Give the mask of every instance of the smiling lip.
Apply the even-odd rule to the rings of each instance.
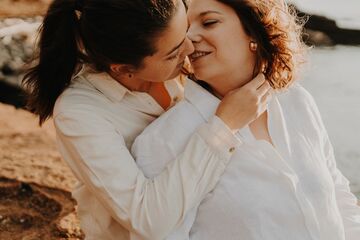
[[[189,56],[191,62],[194,62],[198,60],[200,58],[208,55],[212,52],[198,51],[196,51]]]

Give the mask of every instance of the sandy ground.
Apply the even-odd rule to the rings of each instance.
[[[0,0],[0,18],[13,17],[28,17],[41,15],[45,14],[48,6],[51,1],[52,0]]]
[[[76,213],[76,203],[69,193],[76,183],[76,179],[60,157],[55,145],[55,136],[54,129],[50,120],[40,129],[36,118],[29,112],[22,110],[17,110],[12,106],[0,104],[0,240],[46,240],[71,239],[75,240],[84,239],[84,236],[80,229]],[[0,18],[20,18],[44,15],[51,0],[0,0]]]
[[[71,197],[70,191],[77,181],[69,169],[64,163],[56,149],[54,129],[51,122],[47,122],[41,129],[38,125],[35,116],[23,110],[17,110],[12,106],[0,104],[0,227],[0,240],[35,239],[83,239],[84,237],[80,229],[75,209],[76,203]]]

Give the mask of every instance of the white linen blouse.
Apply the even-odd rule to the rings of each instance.
[[[297,83],[285,91],[274,94],[268,106],[268,128],[274,146],[267,141],[255,139],[248,127],[241,129],[237,134],[242,143],[236,150],[225,172],[214,190],[206,196],[198,208],[193,210],[174,230],[166,239],[227,240],[237,239],[260,240],[360,240],[360,210],[355,196],[350,192],[348,180],[343,176],[336,166],[333,150],[316,105],[311,95]],[[220,101],[190,80],[185,87],[185,99],[148,126],[133,144],[132,153],[135,157],[138,165],[147,177],[155,177],[183,152],[192,132],[201,124],[207,121]],[[165,145],[168,149],[163,151]]]
[[[54,111],[54,121],[57,133],[57,139],[60,152],[78,179],[80,183],[72,193],[78,204],[78,216],[87,240],[164,239],[176,225],[183,221],[184,216],[205,197],[208,192],[212,190],[224,171],[233,151],[228,150],[237,147],[240,143],[237,138],[220,119],[214,116],[209,123],[204,123],[195,130],[183,152],[160,175],[148,180],[139,169],[129,151],[134,139],[150,123],[164,111],[149,94],[137,92],[131,92],[105,73],[97,74],[84,70],[74,78],[71,84],[57,100]],[[176,80],[166,81],[166,87],[173,98],[181,99],[183,92],[183,86]]]

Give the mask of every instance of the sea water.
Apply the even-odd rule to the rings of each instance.
[[[316,48],[312,50],[309,56],[309,61],[304,69],[301,84],[312,93],[319,108],[325,125],[327,129],[335,151],[338,167],[350,181],[352,190],[360,200],[360,47],[337,46],[330,48]]]

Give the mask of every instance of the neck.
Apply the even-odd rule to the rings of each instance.
[[[136,78],[121,78],[121,76],[112,72],[109,72],[109,75],[118,82],[122,85],[124,86],[131,91],[144,92],[148,92],[150,88],[152,83],[148,81],[144,81]]]
[[[165,87],[164,82],[154,82],[146,81],[135,78],[122,78],[113,73],[109,73],[111,77],[131,91],[143,92],[147,93],[154,98],[161,107],[165,110],[169,107],[171,103],[171,99],[170,96]]]
[[[220,99],[221,99],[232,90],[238,89],[242,87],[250,81],[245,81],[237,80],[234,78],[228,78],[220,77],[222,78],[211,79],[213,80],[206,81],[211,87],[212,93],[217,97]]]

